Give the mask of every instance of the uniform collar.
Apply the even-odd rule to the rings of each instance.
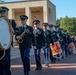
[[[27,26],[28,25],[24,24],[23,27],[26,28]]]
[[[45,31],[47,31],[47,29],[42,29]]]
[[[53,32],[53,30],[50,31]]]

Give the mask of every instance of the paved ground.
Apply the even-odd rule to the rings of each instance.
[[[42,64],[43,68],[41,71],[35,71],[35,62],[34,55],[31,56],[31,70],[30,74],[33,75],[76,75],[76,54],[74,54],[70,56],[60,61],[59,61],[55,64],[50,64],[50,67],[45,67],[44,61],[43,57],[44,58],[43,54],[41,57],[42,57],[42,62],[43,66]],[[12,60],[12,75],[23,75],[23,69],[21,59],[14,59],[16,60]]]

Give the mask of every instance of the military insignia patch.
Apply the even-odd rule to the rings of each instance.
[[[27,31],[25,32],[30,33],[30,30],[28,29],[25,30]]]

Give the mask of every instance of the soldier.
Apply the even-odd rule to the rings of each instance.
[[[54,42],[58,41],[59,39],[56,32],[53,28],[54,27],[51,23],[49,26],[49,27],[53,38]],[[53,34],[52,35],[52,33],[53,33]]]
[[[62,35],[62,30],[64,29],[60,28],[58,28],[60,27],[56,25],[55,28],[56,33],[58,37],[58,41],[60,42],[61,45]]]
[[[55,30],[58,38],[57,42],[58,40],[61,46],[62,34],[60,30],[59,31],[59,26],[57,25],[55,25]],[[60,61],[61,53],[57,55],[58,59],[58,61]]]
[[[44,33],[42,29],[40,27],[39,29],[40,21],[39,20],[35,20],[34,22],[33,20],[34,28],[34,32],[35,40],[36,48],[34,53],[35,53],[36,66],[36,70],[41,70],[42,68],[40,55],[41,49],[43,47],[45,47],[45,42]]]
[[[51,33],[50,30],[47,29],[48,23],[44,23],[42,24],[43,26],[44,34],[45,38],[46,48],[44,48],[44,52],[45,60],[45,66],[49,66],[49,60],[48,56],[50,51],[50,46],[51,42],[53,46],[54,45],[52,35],[51,37]]]
[[[69,38],[66,30],[62,31],[64,32],[63,37],[63,41],[62,42],[64,46],[65,55],[67,58],[68,54],[68,45],[69,39],[68,41]]]
[[[59,33],[60,31],[59,38],[60,36],[59,40],[60,44],[62,44],[63,36],[63,28],[59,28]]]
[[[0,61],[0,75],[11,75],[10,66],[11,66],[10,63],[10,53],[11,49],[9,48],[5,51],[5,55],[3,59],[1,60]],[[16,24],[14,20],[13,19],[10,23],[10,19],[8,19],[8,13],[9,9],[6,7],[0,7],[0,14],[1,16],[0,17],[4,17],[12,26],[13,27],[11,31],[12,31],[13,33],[16,28]],[[0,49],[0,57],[2,55],[3,51],[4,50],[1,51]],[[11,24],[11,22],[12,22],[12,23]],[[14,29],[14,30],[13,31],[13,29]]]
[[[55,29],[56,33],[58,37],[58,40],[60,40],[60,35],[59,26],[57,25],[56,24]]]
[[[60,30],[62,34],[61,38],[62,36],[62,39],[60,40],[62,51],[62,59],[64,59],[65,53],[64,55],[65,51],[65,44],[64,39],[65,41],[65,35],[63,29],[60,29]]]
[[[57,42],[58,41],[58,37],[56,33],[53,29],[53,25],[51,23],[49,26],[49,30],[51,31],[51,35],[53,39],[54,42]],[[50,51],[50,58],[52,63],[55,63],[56,62],[56,58],[54,57],[53,56],[51,50]]]
[[[35,46],[35,40],[34,40],[33,28],[32,27],[26,24],[28,17],[26,15],[22,15],[20,16],[20,19],[22,23],[22,26],[21,27],[19,27],[19,29],[15,31],[16,39],[19,40],[19,38],[21,38],[22,42],[18,42],[19,43],[20,55],[21,55],[21,58],[23,63],[23,67],[24,67],[24,75],[30,75],[29,71],[30,71],[30,49],[32,44],[33,45],[33,47]],[[20,37],[21,34],[24,34]],[[21,38],[22,37],[22,38]]]

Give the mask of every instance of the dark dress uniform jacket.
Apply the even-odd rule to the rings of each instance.
[[[9,21],[11,24],[14,30],[18,29],[16,28],[16,24],[15,20],[11,19],[13,20],[9,20]]]
[[[46,47],[50,47],[50,43],[54,44],[53,39],[51,35],[51,31],[49,30],[45,30],[44,33],[45,39]]]
[[[24,50],[28,48],[31,48],[31,44],[35,45],[35,44],[34,40],[35,42],[34,38],[33,29],[31,26],[26,25],[26,27],[22,26],[16,31],[16,36],[17,36],[21,35],[24,31],[25,30],[26,30],[23,38],[23,42],[21,43],[19,43],[19,48],[20,50]]]
[[[63,33],[62,32],[58,30],[57,33],[56,31],[60,44],[62,44],[63,38]]]
[[[35,31],[32,33],[34,33],[35,41],[36,48],[39,49],[43,47],[44,45],[45,47],[45,42],[44,33],[42,29],[38,28],[33,30]]]
[[[63,39],[62,44],[68,44],[69,40],[69,39],[68,35],[63,33]]]
[[[54,31],[51,31],[51,35],[53,39],[54,42],[57,42],[58,41],[58,37],[56,31],[52,30]]]

